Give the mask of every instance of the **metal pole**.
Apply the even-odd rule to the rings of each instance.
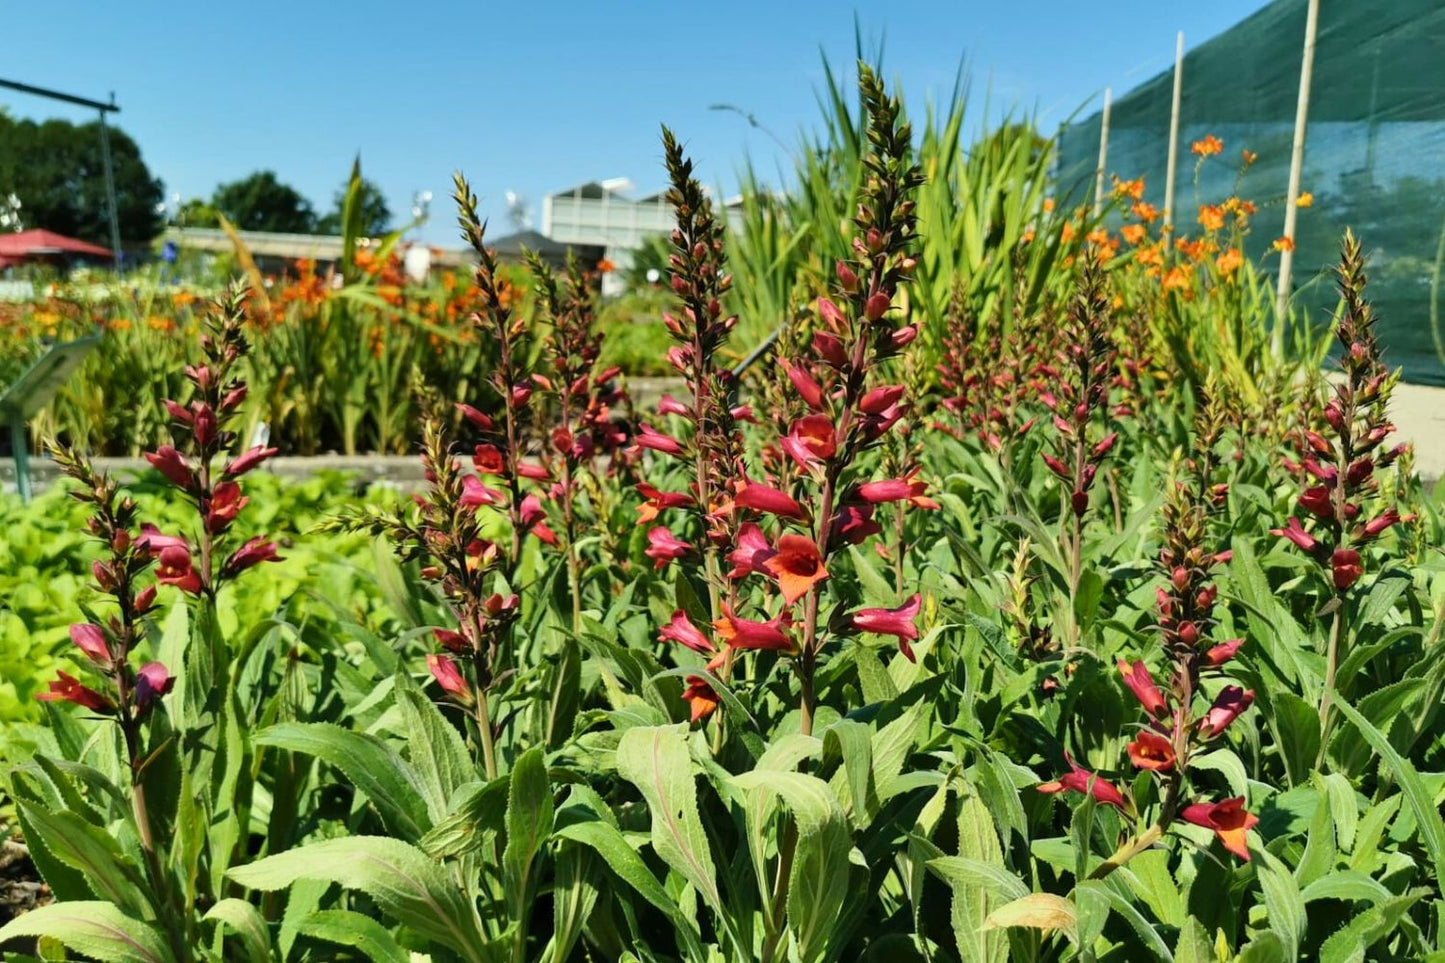
[[[1182,85],[1182,71],[1184,51],[1184,35],[1182,31],[1177,34],[1169,140],[1169,149],[1166,172],[1165,202],[1163,220],[1163,225],[1166,232],[1172,229],[1174,213],[1174,207]]]
[[[1108,139],[1110,127],[1111,97],[1111,88],[1105,87],[1101,123],[1100,139],[1095,189],[1094,214],[1096,218],[1101,214],[1103,206],[1106,172]]]
[[[117,200],[110,143],[106,118],[106,111],[103,109],[98,111],[107,199],[107,210],[110,228],[114,265],[117,272],[121,270],[121,243],[118,220]]]
[[[30,503],[32,496],[32,491],[29,464],[28,439],[25,419],[16,412],[10,420],[10,431],[16,479],[17,492],[24,503]]]
[[[1285,211],[1284,236],[1293,242],[1296,228],[1297,210],[1306,133],[1310,88],[1317,30],[1319,0],[1309,0],[1303,50]],[[1272,352],[1278,358],[1284,355],[1284,328],[1291,286],[1293,252],[1292,243],[1281,252],[1276,300],[1276,320],[1271,339]]]

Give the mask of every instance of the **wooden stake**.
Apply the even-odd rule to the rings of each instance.
[[[1184,53],[1184,35],[1181,30],[1176,37],[1176,53],[1173,86],[1169,141],[1169,148],[1166,172],[1165,200],[1163,225],[1166,234],[1172,229],[1174,210],[1175,190],[1182,88],[1182,69]]]
[[[1111,98],[1111,88],[1105,87],[1101,118],[1101,127],[1093,213],[1096,219],[1102,212],[1104,198],[1108,142],[1110,126]]]
[[[1293,242],[1295,237],[1298,201],[1305,143],[1312,70],[1317,31],[1319,0],[1309,0],[1303,50],[1287,192],[1283,236]],[[1279,266],[1276,301],[1276,318],[1271,340],[1272,351],[1277,359],[1284,356],[1284,328],[1291,288],[1293,250],[1290,246],[1282,251]]]

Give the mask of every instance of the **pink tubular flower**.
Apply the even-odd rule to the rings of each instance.
[[[1315,550],[1319,543],[1315,538],[1305,531],[1296,517],[1290,517],[1285,528],[1281,529],[1272,529],[1271,534],[1288,539],[1304,551],[1311,552]]]
[[[831,326],[838,328],[846,326],[847,321],[837,304],[827,297],[819,297],[817,303],[819,313],[823,320]]]
[[[1355,550],[1341,548],[1334,551],[1331,557],[1331,565],[1333,581],[1337,590],[1343,591],[1351,587],[1363,574],[1360,554]]]
[[[836,432],[832,419],[823,414],[813,414],[801,418],[794,422],[788,435],[781,439],[780,446],[799,466],[805,469],[816,463],[833,457],[837,450]]]
[[[800,396],[808,406],[816,412],[823,408],[823,398],[822,389],[804,368],[792,362],[784,362],[787,375]]]
[[[664,393],[657,407],[658,414],[663,415],[688,415],[688,409],[684,405],[671,395]]]
[[[790,496],[777,489],[751,481],[746,481],[734,497],[734,504],[740,507],[792,519],[801,519],[807,516],[802,506]]]
[[[267,448],[259,446],[248,450],[227,464],[223,470],[223,476],[228,479],[236,478],[252,470],[279,452],[277,448]]]
[[[1176,755],[1174,747],[1170,740],[1149,729],[1140,730],[1135,740],[1128,744],[1127,749],[1131,761],[1137,768],[1155,771],[1169,771],[1175,767]]]
[[[733,648],[790,651],[794,645],[783,629],[785,624],[780,617],[764,622],[738,618],[725,603],[723,604],[723,617],[714,621],[713,626],[718,636]]]
[[[433,634],[438,643],[451,652],[460,653],[465,651],[471,645],[465,635],[457,631],[438,627],[433,629]]]
[[[198,594],[201,589],[200,577],[193,567],[189,550],[183,543],[179,545],[172,544],[160,549],[157,555],[156,581],[164,585],[171,585],[189,594]]]
[[[548,472],[543,466],[522,461],[518,461],[516,467],[516,474],[520,477],[538,481],[546,480],[550,477]]]
[[[848,364],[848,355],[842,341],[835,335],[822,331],[814,332],[812,344],[815,354],[826,363],[837,370]]]
[[[1225,687],[1216,698],[1207,714],[1200,724],[1200,731],[1207,739],[1220,736],[1235,719],[1252,705],[1255,696],[1253,690],[1245,690],[1238,686],[1231,685]]]
[[[645,423],[640,426],[638,433],[634,437],[634,442],[638,447],[652,450],[671,455],[681,455],[684,451],[682,444],[675,438],[658,432]]]
[[[831,537],[847,544],[860,544],[870,536],[881,532],[881,525],[873,519],[875,508],[869,503],[861,505],[844,505],[835,516]]]
[[[1364,525],[1361,534],[1364,540],[1373,539],[1394,525],[1406,520],[1395,508],[1389,508],[1375,518]]]
[[[1120,659],[1118,666],[1126,684],[1148,714],[1157,719],[1167,715],[1169,710],[1167,701],[1155,684],[1147,667],[1142,660],[1136,660],[1132,665]]]
[[[821,554],[816,544],[808,537],[796,534],[784,534],[778,541],[776,554],[764,562],[764,567],[775,576],[786,603],[791,605],[813,588],[817,583],[829,577]]]
[[[688,702],[690,707],[690,721],[696,723],[710,715],[718,707],[720,700],[716,692],[706,680],[700,676],[690,675],[685,677],[685,688],[681,697]]]
[[[272,562],[282,560],[277,553],[275,544],[258,536],[250,539],[234,552],[224,565],[223,572],[228,578],[263,562]]]
[[[534,493],[524,497],[519,508],[521,524],[526,531],[536,537],[540,541],[550,546],[556,546],[558,542],[557,534],[545,524],[546,513],[542,505],[540,497]]]
[[[736,547],[728,556],[728,560],[733,564],[733,568],[728,574],[729,578],[740,579],[754,573],[771,576],[771,572],[766,568],[766,564],[776,553],[759,526],[752,522],[746,522],[739,527]]]
[[[481,444],[476,446],[473,457],[473,464],[477,472],[482,475],[501,475],[505,470],[505,460],[499,448],[492,444]]]
[[[233,481],[220,481],[214,486],[205,517],[205,525],[208,532],[214,535],[224,531],[234,520],[238,514],[249,502],[249,498],[241,494],[240,486]]]
[[[1093,773],[1080,767],[1066,753],[1066,758],[1071,768],[1070,772],[1053,781],[1041,784],[1036,787],[1038,791],[1051,794],[1072,791],[1091,795],[1098,803],[1112,805],[1121,811],[1125,810],[1125,799],[1116,787]]]
[[[112,656],[103,631],[99,626],[88,623],[72,624],[69,629],[69,634],[72,641],[86,656],[99,665],[106,665],[111,662]]]
[[[68,701],[101,714],[113,714],[116,707],[107,697],[96,691],[81,684],[79,680],[64,672],[58,672],[58,679],[49,683],[47,691],[37,694],[36,698],[41,701]]]
[[[1335,513],[1330,491],[1326,485],[1308,487],[1300,497],[1298,501],[1299,506],[1319,518],[1327,520],[1332,519]]]
[[[1207,650],[1204,656],[1204,664],[1211,667],[1218,667],[1232,659],[1244,642],[1244,638],[1235,638],[1216,645]]]
[[[491,417],[473,406],[465,404],[457,404],[453,406],[470,422],[479,429],[483,431],[491,431],[495,426],[495,422]]]
[[[656,526],[648,531],[649,547],[643,552],[646,556],[653,558],[657,569],[663,568],[671,561],[684,557],[692,551],[693,547],[690,543],[676,538],[670,530],[663,526]]]
[[[889,479],[866,483],[857,488],[856,497],[864,502],[871,504],[906,500],[916,507],[928,509],[938,509],[939,503],[925,496],[926,483],[914,479],[920,469],[915,468],[901,478]]]
[[[177,449],[170,445],[162,445],[154,452],[145,453],[146,460],[176,486],[189,491],[196,483],[195,473]]]
[[[921,608],[921,594],[915,593],[911,598],[896,608],[874,608],[862,609],[852,614],[849,619],[851,626],[860,631],[895,636],[901,653],[911,661],[916,661],[909,642],[918,638],[918,629],[914,622]]]
[[[482,506],[496,505],[503,501],[502,493],[487,486],[475,475],[466,475],[462,481],[462,492],[459,503],[462,507],[472,509]]]
[[[694,651],[706,656],[711,656],[716,652],[716,648],[706,636],[690,620],[682,608],[672,612],[671,620],[658,631],[659,641],[677,642]]]
[[[867,415],[879,415],[894,407],[904,394],[905,388],[901,385],[886,385],[874,388],[864,395],[858,402],[858,408]]]
[[[1259,822],[1259,818],[1243,810],[1244,797],[1235,797],[1213,804],[1195,803],[1184,808],[1180,816],[1187,822],[1212,830],[1226,849],[1246,862],[1250,860],[1247,842],[1247,832]]]
[[[656,519],[662,510],[693,504],[693,498],[689,494],[664,492],[647,482],[639,482],[635,489],[645,497],[646,501],[637,507],[639,524],[645,524]]]
[[[136,707],[143,714],[153,702],[163,697],[171,691],[175,681],[163,664],[152,660],[137,671],[134,693]]]
[[[473,694],[469,685],[454,662],[444,655],[430,654],[427,658],[428,669],[445,693],[463,704],[470,705],[473,700]]]

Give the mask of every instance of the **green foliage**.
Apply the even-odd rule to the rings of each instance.
[[[209,206],[241,230],[292,233],[314,233],[317,220],[311,202],[292,187],[280,181],[273,170],[260,170],[238,180],[217,185]]]
[[[112,244],[108,215],[100,129],[97,121],[78,124],[56,118],[39,122],[14,118],[0,111],[0,184],[20,198],[22,223],[30,229],[41,228],[108,247]],[[116,192],[117,221],[123,243],[145,243],[159,233],[162,226],[157,207],[163,199],[163,184],[149,172],[135,141],[122,130],[111,125],[108,130]]]

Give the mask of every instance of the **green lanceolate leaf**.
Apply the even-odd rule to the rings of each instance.
[[[1270,929],[1279,939],[1286,952],[1286,959],[1295,960],[1307,926],[1307,911],[1294,877],[1279,859],[1267,851],[1258,851],[1257,871],[1268,916]]]
[[[639,789],[648,805],[651,816],[651,840],[655,852],[690,884],[717,913],[723,912],[716,880],[716,871],[708,839],[699,815],[692,764],[686,743],[686,725],[634,727],[623,734],[616,752],[616,763],[620,774]]]
[[[1432,876],[1438,880],[1445,874],[1445,822],[1434,805],[1433,798],[1416,769],[1394,749],[1387,737],[1371,724],[1336,692],[1333,696],[1335,707],[1360,733],[1386,764],[1413,810],[1423,842],[1432,862]]]
[[[53,939],[80,953],[106,963],[173,963],[174,957],[161,933],[151,925],[129,917],[111,903],[99,901],[77,901],[51,904],[31,911],[13,920],[0,930],[0,945],[17,938],[25,937]]]
[[[983,925],[990,911],[1005,902],[992,886],[963,871],[964,864],[952,864],[952,874],[943,874],[952,889],[951,919],[960,960],[964,963],[1003,963],[1007,958],[1008,946],[1003,934],[984,929]],[[1003,855],[990,811],[967,783],[962,786],[957,820],[960,857],[1005,873]]]
[[[242,886],[266,891],[283,889],[300,880],[324,881],[368,894],[388,917],[461,954],[466,960],[481,963],[490,960],[475,914],[454,880],[440,866],[415,847],[393,838],[358,836],[316,842],[233,869],[227,875]]]
[[[115,838],[100,828],[87,824],[74,814],[66,811],[48,812],[34,805],[21,803],[26,832],[34,839],[39,838],[52,856],[82,875],[95,895],[115,904],[120,911],[138,916],[154,916],[155,909],[137,869],[129,864]]]
[[[506,816],[507,843],[503,857],[503,873],[505,894],[515,922],[525,927],[526,915],[536,883],[534,861],[553,831],[554,805],[550,783],[542,749],[534,747],[519,757],[511,773]]]
[[[395,682],[398,706],[401,711],[408,749],[408,758],[417,775],[426,801],[431,824],[436,825],[448,814],[448,805],[459,787],[477,779],[477,768],[469,756],[459,733],[403,672],[397,674]]]
[[[258,909],[248,902],[234,898],[227,898],[218,902],[206,913],[204,919],[224,925],[237,934],[247,958],[254,963],[266,963],[273,958],[267,926]]]
[[[786,903],[789,934],[793,941],[795,958],[806,963],[826,958],[829,940],[850,888],[851,869],[849,859],[851,844],[847,820],[837,799],[828,785],[818,778],[801,773],[757,770],[734,778],[733,782],[741,789],[751,794],[781,797],[791,813],[798,832]],[[763,827],[750,824],[750,832],[760,832]]]
[[[272,746],[316,757],[334,766],[372,802],[390,832],[407,841],[419,840],[431,824],[415,770],[376,737],[345,729],[334,724],[286,722],[264,729],[253,738],[257,746]]]
[[[413,956],[398,944],[387,928],[375,920],[356,912],[341,910],[325,910],[313,913],[300,923],[299,931],[308,937],[355,948],[373,963],[412,963]]]

